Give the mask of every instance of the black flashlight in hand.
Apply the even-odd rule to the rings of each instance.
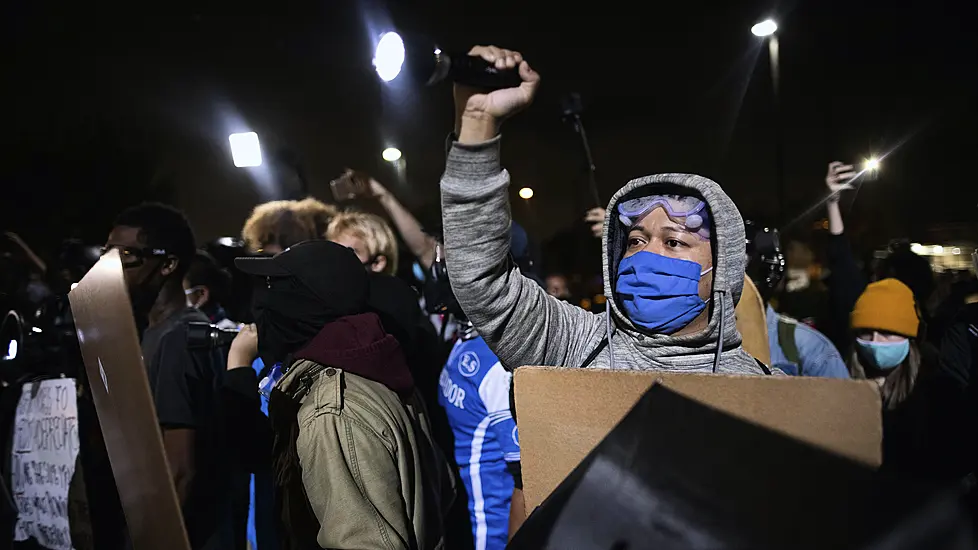
[[[412,70],[426,79],[426,84],[430,86],[447,79],[456,83],[490,90],[517,87],[523,82],[517,68],[507,69],[498,69],[492,64],[479,57],[455,53],[450,54],[435,46],[428,44],[423,40],[410,40],[407,48],[402,37],[397,32],[387,32],[381,36],[375,49],[373,64],[378,75],[385,82],[390,82],[399,76],[406,65]]]

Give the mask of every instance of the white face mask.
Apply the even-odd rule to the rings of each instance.
[[[787,292],[793,292],[805,289],[810,286],[810,278],[806,269],[792,269],[790,268],[786,270],[787,280],[785,288]]]

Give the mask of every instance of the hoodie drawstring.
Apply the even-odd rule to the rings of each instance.
[[[725,318],[724,313],[725,299],[724,301],[725,290],[716,290],[715,293],[720,294],[719,307],[719,331],[716,352],[713,365],[713,373],[717,373],[723,349],[724,328]]]
[[[612,312],[609,304],[606,316],[606,333],[608,341],[608,346],[610,366],[611,371],[615,369],[615,361],[612,340],[613,333],[612,324]]]

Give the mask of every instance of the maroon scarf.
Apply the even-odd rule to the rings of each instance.
[[[413,393],[414,383],[402,350],[396,338],[385,331],[377,314],[365,313],[340,318],[325,325],[311,341],[293,355],[294,359],[302,359],[341,369],[347,372],[384,385],[402,398],[407,398]]]

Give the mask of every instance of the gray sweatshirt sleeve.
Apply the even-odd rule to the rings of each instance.
[[[500,141],[499,137],[480,144],[454,144],[448,155],[446,170],[441,182],[445,256],[453,289],[461,307],[505,367],[511,369],[527,365],[578,366],[598,344],[604,335],[604,318],[549,296],[538,284],[522,275],[510,258],[510,232],[511,216],[507,190],[510,181],[509,174],[500,166]]]

